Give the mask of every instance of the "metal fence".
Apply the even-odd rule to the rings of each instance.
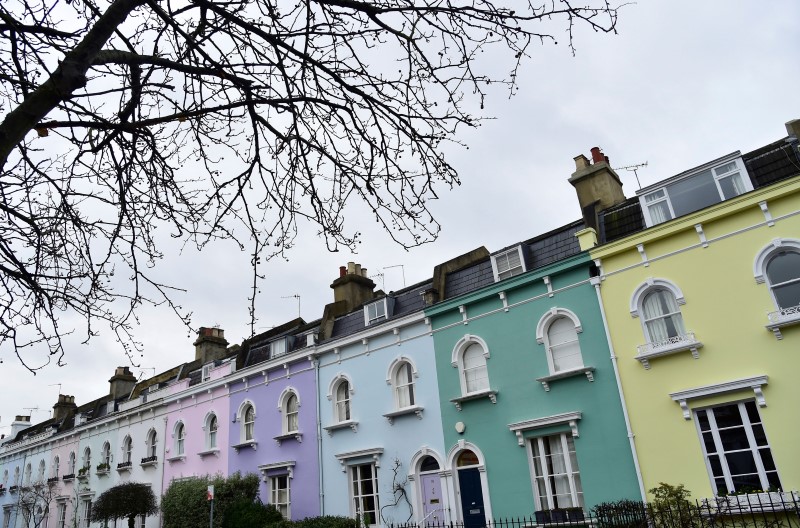
[[[427,522],[399,524],[389,524],[387,528],[520,528],[581,526],[599,528],[800,528],[800,494],[795,493],[766,493],[721,497],[692,502],[686,501],[660,506],[633,501],[620,501],[616,503],[608,503],[587,513],[579,509],[548,510],[536,512],[529,517],[523,517],[488,520],[482,523],[446,522]]]

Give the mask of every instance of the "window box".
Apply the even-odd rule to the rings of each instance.
[[[117,471],[120,472],[130,471],[132,466],[132,462],[130,461],[124,461],[126,462],[121,462],[117,464]]]
[[[635,357],[646,369],[650,368],[649,360],[659,357],[687,351],[691,351],[692,355],[695,359],[699,359],[699,354],[698,349],[703,347],[703,343],[697,340],[694,333],[690,332],[688,333],[669,338],[661,341],[643,344],[637,347],[638,353]]]
[[[550,524],[567,525],[587,525],[585,513],[579,506],[573,508],[560,508],[549,510],[542,510],[534,512],[534,514],[537,525],[546,525]]]
[[[406,415],[415,414],[417,418],[422,419],[423,407],[416,405],[400,409],[382,415],[388,420],[390,425],[392,425],[395,418]]]
[[[15,493],[19,490],[19,486],[14,485],[9,488],[9,492],[11,493]]]
[[[198,454],[201,458],[212,455],[219,457],[219,449],[215,448],[207,450],[199,452],[198,453]]]
[[[95,474],[98,476],[105,476],[109,474],[109,469],[104,469],[102,470],[97,470]]]
[[[773,512],[778,511],[793,511],[800,506],[800,495],[796,492],[785,492],[778,491],[774,492],[763,492],[734,495],[720,496],[703,501],[720,513],[728,513],[732,514],[747,513]]]
[[[148,456],[150,457],[145,457],[141,459],[140,466],[143,467],[147,467],[156,466],[158,457],[156,456]]]
[[[245,448],[250,448],[254,450],[258,449],[257,448],[257,442],[254,440],[249,440],[236,444],[235,444],[231,447],[238,453],[240,449]]]
[[[276,442],[279,447],[283,441],[294,439],[298,442],[302,442],[302,433],[296,431],[294,432],[287,433],[273,437]]]
[[[357,432],[358,422],[351,420],[347,420],[340,422],[323,427],[323,429],[327,431],[330,437],[332,436],[334,431],[347,428],[349,427],[353,432]]]
[[[2,487],[0,487],[0,496],[4,495],[6,493],[6,489]]]
[[[47,483],[50,484],[54,484],[58,482],[59,481],[59,477],[55,476],[57,477],[52,477],[47,479]]]
[[[76,474],[73,473],[64,475],[63,474],[62,481],[67,482],[69,482],[75,479],[75,475]]]
[[[489,389],[467,394],[456,398],[450,399],[450,402],[454,403],[458,411],[462,411],[462,403],[469,401],[484,398],[489,398],[493,404],[496,404],[496,398],[498,391]]]
[[[544,390],[549,392],[550,389],[549,384],[553,381],[581,375],[585,375],[590,382],[593,382],[593,373],[596,369],[593,367],[582,367],[574,369],[558,372],[544,377],[536,378],[536,381],[542,383]]]
[[[780,328],[800,324],[800,305],[781,309],[777,311],[771,312],[768,315],[769,324],[766,325],[766,328],[772,331],[778,339],[782,339]]]

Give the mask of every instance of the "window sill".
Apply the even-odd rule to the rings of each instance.
[[[750,493],[738,495],[721,496],[703,500],[703,506],[707,505],[716,512],[722,514],[738,514],[789,511],[794,511],[800,498],[797,492],[763,492],[759,493]]]
[[[55,476],[57,477],[52,477],[47,479],[47,483],[51,485],[57,483],[59,479],[59,477]]]
[[[218,457],[220,452],[221,451],[217,448],[214,448],[203,451],[197,453],[201,458],[213,455]]]
[[[493,404],[496,404],[496,398],[498,391],[489,389],[485,390],[467,394],[450,400],[456,406],[457,410],[462,411],[462,403],[469,401],[484,398],[489,398]]]
[[[244,442],[243,442],[233,445],[232,447],[235,451],[237,454],[240,450],[241,449],[246,448],[250,448],[254,450],[254,452],[257,448],[257,442],[254,440],[249,440]]]
[[[181,454],[183,455],[179,455],[171,457],[166,458],[167,461],[171,463],[173,462],[180,461],[185,461],[186,457],[186,455]]]
[[[549,393],[550,389],[549,384],[554,381],[567,378],[583,375],[585,375],[590,382],[594,381],[593,372],[594,374],[595,368],[593,367],[582,367],[558,372],[547,376],[536,378],[536,381],[542,383],[545,391]]]
[[[64,482],[70,482],[74,480],[75,479],[75,475],[73,474],[63,475],[62,480]]]
[[[130,472],[132,467],[132,463],[130,462],[123,462],[118,464],[116,469],[118,473],[126,472]]]
[[[393,424],[394,419],[398,417],[412,414],[416,415],[418,419],[422,419],[423,407],[416,405],[400,409],[382,415],[388,420],[390,425],[394,425]]]
[[[152,467],[156,466],[158,461],[156,456],[152,456],[154,457],[147,457],[142,459],[140,463],[140,466],[144,468],[147,467]]]
[[[292,432],[273,437],[276,442],[279,447],[283,441],[294,439],[298,442],[302,442],[302,433],[297,431]]]
[[[325,429],[330,436],[332,436],[334,431],[347,428],[349,427],[353,432],[357,432],[358,422],[351,420],[348,420],[340,422],[327,426],[323,427],[324,431]]]
[[[80,481],[84,482],[88,481],[89,477],[88,473],[83,475],[78,475],[76,478]]]
[[[638,353],[635,359],[641,362],[645,369],[650,369],[650,360],[658,357],[670,355],[686,351],[691,351],[692,356],[697,360],[699,357],[698,349],[703,347],[703,343],[696,340],[694,333],[688,333],[657,342],[647,343],[637,347]]]
[[[786,327],[800,324],[800,305],[779,310],[768,314],[769,324],[765,326],[767,329],[772,331],[777,339],[780,340],[783,338],[780,328]]]
[[[95,474],[98,476],[106,476],[109,474],[110,470],[106,469],[104,470],[97,470]]]

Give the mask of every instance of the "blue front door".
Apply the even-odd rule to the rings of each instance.
[[[485,526],[486,522],[481,481],[478,468],[458,469],[459,486],[462,514],[465,528],[480,528]]]

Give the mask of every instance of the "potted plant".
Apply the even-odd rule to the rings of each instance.
[[[535,519],[537,524],[547,524],[551,522],[550,510],[542,510],[534,512]]]
[[[95,467],[98,473],[103,473],[108,472],[109,468],[110,470],[110,464],[104,462],[99,464]]]
[[[585,513],[581,507],[572,507],[566,508],[564,510],[567,516],[567,520],[571,522],[580,522],[585,520]]]
[[[567,521],[567,513],[565,509],[561,508],[551,509],[550,514],[551,518],[551,522],[556,523],[562,523]]]

